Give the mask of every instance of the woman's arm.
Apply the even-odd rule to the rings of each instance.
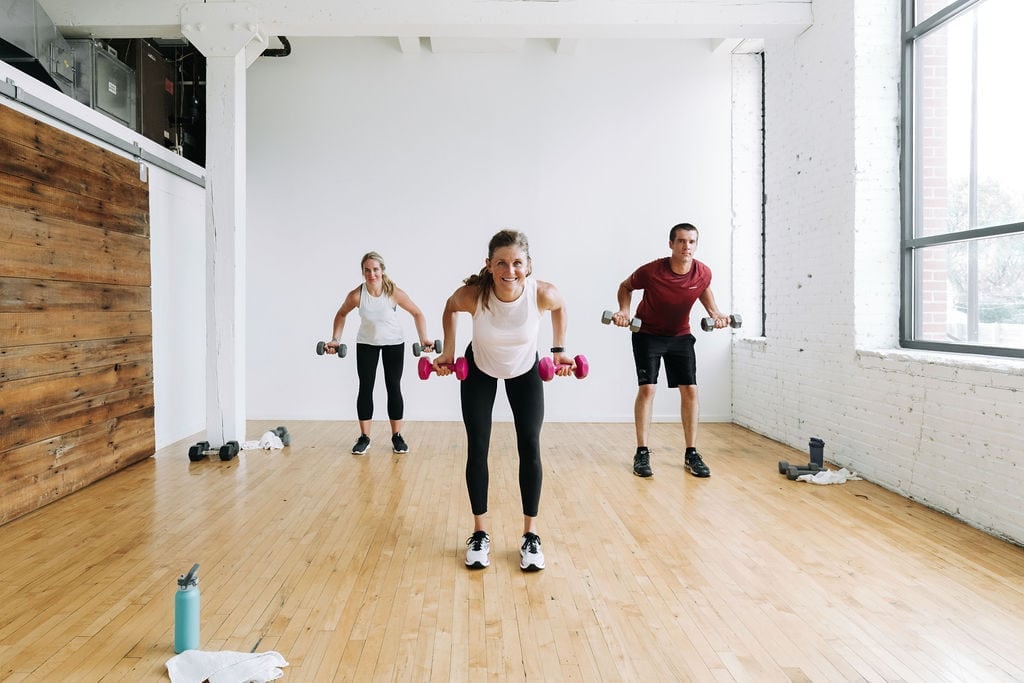
[[[556,348],[560,347],[564,349],[566,340],[568,318],[564,299],[555,285],[538,280],[537,286],[538,302],[538,308],[542,311],[550,311],[552,327],[552,347]],[[575,368],[575,360],[564,351],[552,353],[552,358],[557,368],[556,373],[563,376],[571,374]]]
[[[409,313],[413,317],[420,343],[424,350],[433,351],[433,341],[428,339],[427,326],[426,319],[422,312],[419,308],[403,290],[396,288],[392,297],[397,305]]]
[[[326,344],[326,348],[335,350],[339,347],[347,315],[359,305],[361,285],[352,290],[345,298],[341,306],[336,313],[333,324],[333,331],[331,341]]]
[[[464,285],[456,290],[447,300],[442,316],[443,335],[443,353],[435,357],[433,365],[438,375],[443,376],[452,373],[450,364],[454,363],[456,343],[457,317],[459,312],[475,313],[479,292],[479,286]]]

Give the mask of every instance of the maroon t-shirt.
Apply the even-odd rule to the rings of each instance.
[[[690,334],[690,315],[693,304],[709,286],[712,278],[711,269],[695,258],[688,273],[681,275],[672,272],[669,257],[664,257],[639,267],[630,277],[630,285],[635,289],[643,289],[644,293],[635,314],[642,322],[641,332],[661,336],[677,336]]]

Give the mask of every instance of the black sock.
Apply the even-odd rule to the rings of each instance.
[[[697,449],[694,447],[687,447],[685,451],[685,455],[697,454]]]

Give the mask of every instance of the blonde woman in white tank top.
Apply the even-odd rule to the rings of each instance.
[[[531,278],[532,268],[526,235],[504,229],[491,238],[484,269],[469,278],[448,299],[443,316],[443,353],[433,361],[437,375],[450,375],[455,357],[457,317],[463,311],[473,317],[473,338],[466,350],[469,372],[460,385],[462,409],[468,440],[466,479],[474,521],[474,531],[467,541],[466,566],[475,570],[489,566],[490,537],[487,532],[488,453],[493,406],[498,380],[502,380],[515,418],[523,518],[523,534],[520,549],[522,571],[544,570],[545,562],[538,531],[538,516],[542,477],[539,436],[543,422],[544,394],[537,367],[537,337],[543,312],[551,312],[552,352],[559,376],[573,373],[575,362],[564,350],[567,323],[566,308],[561,294],[553,284]]]
[[[401,432],[404,413],[404,401],[401,393],[400,384],[404,363],[404,336],[397,312],[399,306],[413,316],[421,346],[428,351],[433,351],[433,342],[428,339],[425,317],[409,296],[386,275],[383,257],[372,251],[363,256],[360,261],[364,282],[349,292],[335,316],[331,341],[327,345],[328,350],[337,352],[348,313],[359,308],[361,323],[357,333],[356,360],[359,383],[357,398],[357,413],[361,434],[352,449],[353,454],[363,454],[369,449],[373,410],[373,394],[378,358],[382,360],[387,396],[387,406],[392,436],[392,445],[394,453],[406,453],[409,449]]]

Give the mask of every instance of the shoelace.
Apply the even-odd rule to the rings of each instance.
[[[473,551],[482,551],[483,542],[487,539],[487,535],[484,533],[474,533],[471,537],[467,539],[466,545],[471,546]]]
[[[647,466],[649,463],[650,451],[647,451],[636,454],[637,465],[642,466]]]
[[[527,553],[535,554],[538,552],[538,548],[540,541],[540,537],[534,534],[529,534],[525,536],[524,547]]]

